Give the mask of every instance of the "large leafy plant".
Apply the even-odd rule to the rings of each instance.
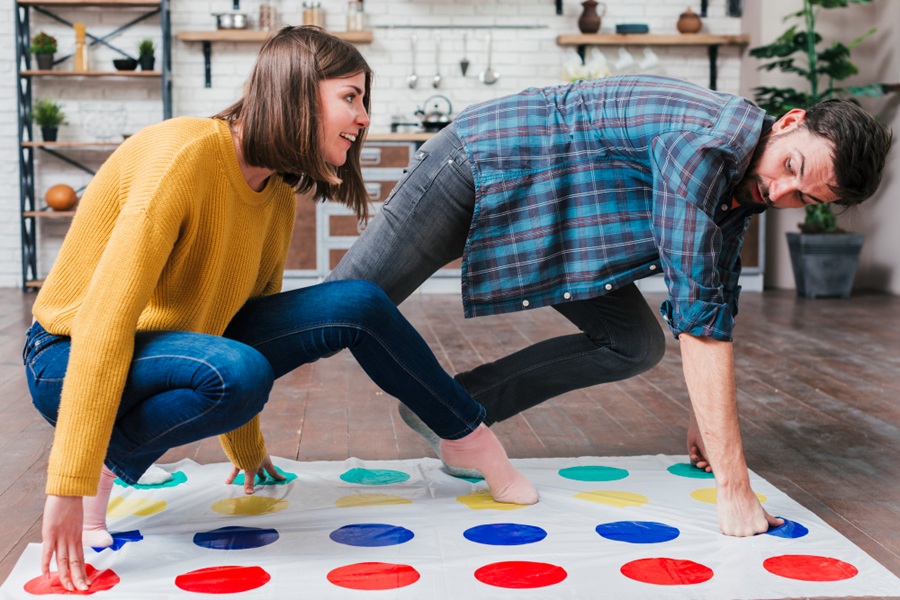
[[[778,117],[795,108],[805,109],[823,100],[839,97],[870,96],[880,96],[884,92],[878,84],[840,87],[836,84],[858,73],[858,68],[850,60],[851,51],[877,30],[873,28],[846,45],[836,40],[820,49],[823,39],[816,31],[816,20],[820,9],[846,8],[851,4],[869,4],[872,0],[804,0],[802,10],[785,16],[785,21],[798,20],[771,44],[751,49],[749,55],[768,61],[760,66],[760,70],[771,71],[776,70],[797,75],[805,81],[804,89],[781,87],[755,87],[755,99],[758,105],[771,115]],[[806,208],[806,220],[799,227],[806,233],[820,232],[825,233],[839,231],[833,212],[829,205],[811,205]]]

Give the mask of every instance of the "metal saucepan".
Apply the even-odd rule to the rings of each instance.
[[[247,14],[242,12],[230,11],[231,12],[217,13],[212,14],[216,17],[217,29],[247,29],[249,25]]]

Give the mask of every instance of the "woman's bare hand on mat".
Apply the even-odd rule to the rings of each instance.
[[[705,449],[698,425],[692,409],[691,409],[688,429],[687,440],[688,451],[690,462],[693,466],[708,472],[712,472],[712,467],[706,457]]]
[[[43,515],[42,534],[42,556],[41,570],[45,579],[50,578],[50,562],[55,554],[60,583],[67,591],[88,590],[88,579],[86,575],[84,553],[82,545],[83,510],[81,496],[62,496],[48,495]]]
[[[269,477],[277,481],[283,481],[287,478],[277,470],[268,454],[263,461],[257,468],[244,471],[244,493],[249,495],[254,493],[256,475],[262,479]],[[239,467],[234,467],[230,475],[224,483],[228,484],[232,483],[240,472]]]

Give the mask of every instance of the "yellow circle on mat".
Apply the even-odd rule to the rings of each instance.
[[[283,499],[260,496],[246,496],[248,497],[227,498],[216,502],[211,506],[212,510],[218,513],[228,515],[258,515],[278,512],[288,507],[288,501]]]
[[[690,496],[696,500],[707,503],[716,504],[717,500],[717,495],[716,488],[702,488],[691,492]],[[767,502],[767,497],[761,493],[754,492],[761,503]]]
[[[574,498],[585,500],[617,507],[638,507],[646,504],[649,500],[646,496],[639,494],[630,492],[613,490],[600,490],[596,491],[580,492],[575,494]]]
[[[133,515],[140,516],[149,516],[163,511],[166,507],[166,502],[163,500],[154,500],[143,498],[125,498],[118,496],[110,500],[107,510],[107,516],[111,518],[120,518]]]
[[[341,497],[335,503],[337,507],[343,508],[365,506],[374,506],[412,504],[412,500],[401,496],[382,494],[354,494]]]
[[[493,509],[496,510],[512,510],[522,508],[525,506],[517,504],[497,502],[492,497],[489,490],[480,490],[469,494],[457,497],[456,500],[473,510]]]

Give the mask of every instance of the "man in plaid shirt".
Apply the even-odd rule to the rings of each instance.
[[[487,424],[495,423],[566,391],[631,377],[652,368],[664,354],[665,341],[656,319],[633,282],[661,272],[669,293],[659,312],[680,344],[691,405],[687,442],[692,464],[716,473],[719,526],[725,534],[747,537],[782,522],[765,512],[751,489],[738,426],[732,336],[738,306],[741,244],[752,215],[768,208],[787,208],[827,202],[856,204],[871,196],[878,187],[892,135],[863,110],[846,101],[827,101],[807,111],[793,110],[776,121],[745,99],[670,78],[646,75],[615,77],[527,91],[467,108],[453,123],[423,145],[377,216],[329,278],[374,280],[399,304],[439,268],[462,255],[462,294],[466,317],[553,306],[582,332],[546,340],[455,377],[487,410]],[[401,407],[403,418],[429,439],[427,428]]]

